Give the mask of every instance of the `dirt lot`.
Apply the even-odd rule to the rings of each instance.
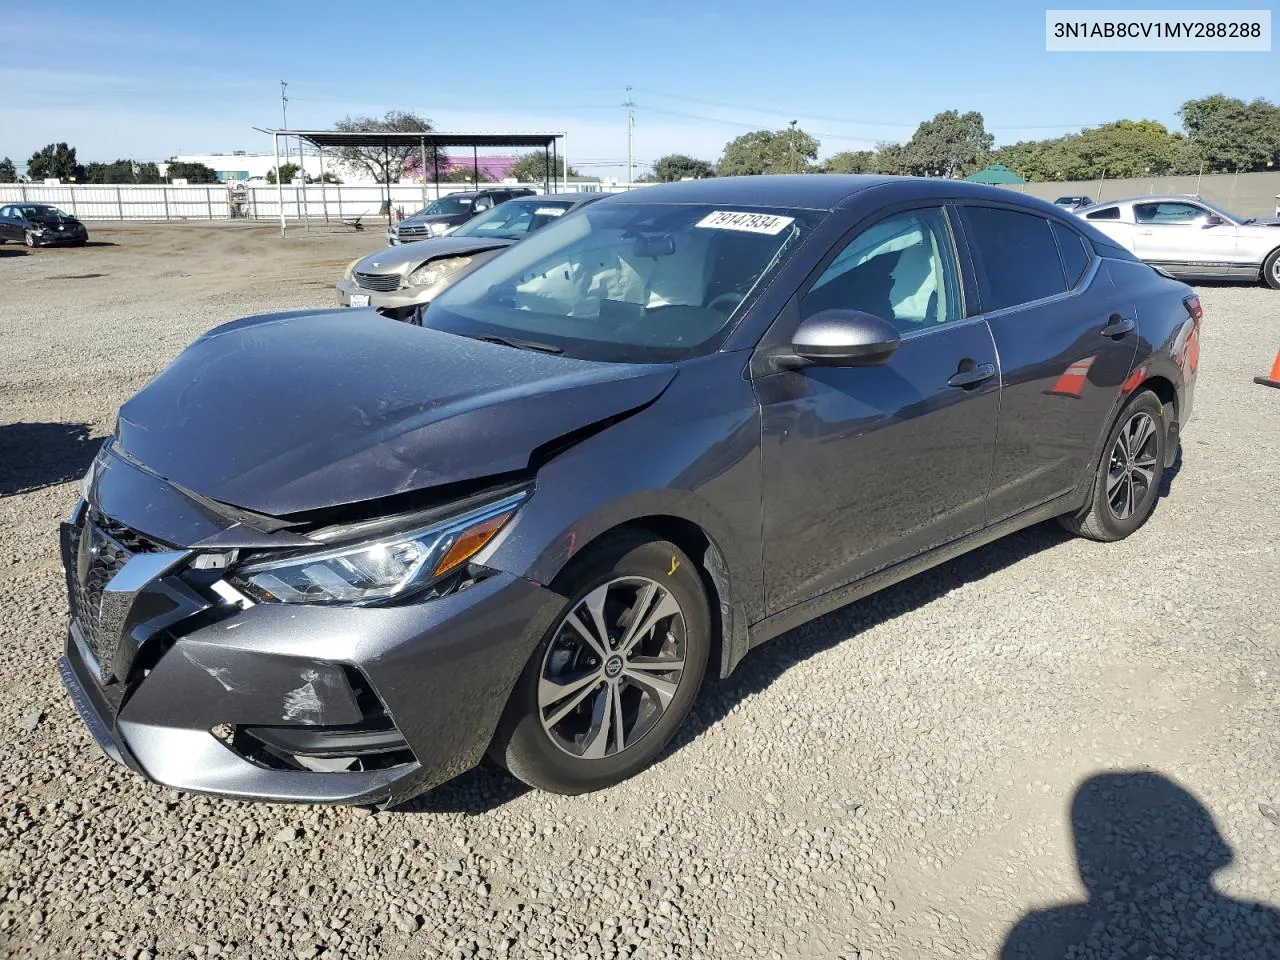
[[[61,251],[0,247],[0,755],[0,957],[820,957],[981,957],[1008,956],[1260,957],[1280,954],[1280,942],[1260,939],[1273,916],[1242,901],[1280,902],[1280,602],[1280,393],[1250,383],[1280,349],[1280,293],[1247,287],[1208,287],[1196,417],[1185,433],[1182,460],[1150,524],[1126,542],[1104,546],[1069,538],[1052,526],[1034,528],[786,635],[752,654],[730,681],[708,687],[687,732],[660,765],[608,793],[567,799],[523,791],[493,770],[474,771],[399,812],[252,805],[181,795],[145,783],[101,756],[64,696],[53,669],[66,625],[55,530],[116,407],[205,328],[246,313],[335,304],[332,284],[347,261],[381,245],[381,234],[317,230],[282,241],[269,225],[195,224],[91,225],[95,246]],[[1087,949],[1066,955],[1057,944],[1064,923],[1086,933]],[[1054,916],[1026,914],[1075,903]]]

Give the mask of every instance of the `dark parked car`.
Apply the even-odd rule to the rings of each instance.
[[[1051,517],[1095,540],[1123,539],[1146,521],[1191,410],[1201,310],[1196,296],[1068,213],[1004,190],[951,180],[829,176],[725,178],[655,186],[600,201],[512,246],[433,300],[420,325],[369,322],[366,310],[274,314],[232,322],[208,331],[123,407],[61,538],[72,608],[61,676],[90,729],[110,756],[175,789],[284,800],[393,804],[469,769],[487,753],[524,782],[572,793],[610,786],[655,760],[688,713],[706,672],[727,676],[753,645],[1007,533]]]
[[[1094,204],[1092,198],[1084,195],[1075,195],[1071,196],[1061,196],[1054,201],[1054,205],[1066,210],[1073,212],[1089,205]]]
[[[20,203],[0,206],[0,243],[6,240],[24,242],[28,247],[59,245],[82,245],[88,240],[88,234],[83,224],[75,217],[52,205],[35,203]]]
[[[401,221],[387,228],[387,240],[390,245],[394,245],[441,236],[474,217],[510,199],[536,195],[532,188],[496,188],[464,193],[455,193],[439,197],[424,208]]]

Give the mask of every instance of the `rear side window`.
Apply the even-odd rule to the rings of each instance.
[[[1051,228],[1058,244],[1069,289],[1074,288],[1082,278],[1088,265],[1089,259],[1088,249],[1083,238],[1072,230],[1056,222],[1051,222]]]
[[[1086,214],[1086,219],[1093,220],[1119,220],[1119,207],[1112,206],[1091,212]]]
[[[1026,303],[1065,292],[1067,287],[1061,259],[1048,219],[1034,215],[1000,208],[968,207],[964,211],[966,227],[977,258],[979,286],[983,311],[987,312]]]

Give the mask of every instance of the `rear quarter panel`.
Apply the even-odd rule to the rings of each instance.
[[[1136,305],[1140,339],[1132,373],[1122,388],[1121,402],[1153,377],[1163,378],[1173,384],[1175,395],[1175,416],[1180,427],[1187,423],[1192,413],[1195,378],[1199,360],[1199,324],[1189,315],[1184,299],[1196,293],[1190,286],[1163,276],[1151,267],[1136,261],[1107,259],[1105,265],[1117,287],[1126,291]]]

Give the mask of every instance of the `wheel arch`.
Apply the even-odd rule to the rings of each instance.
[[[728,676],[747,651],[748,643],[745,618],[731,601],[733,594],[729,570],[723,553],[715,538],[700,524],[686,517],[670,513],[652,513],[633,517],[600,530],[588,540],[574,544],[574,554],[609,537],[628,532],[643,532],[667,540],[679,547],[695,564],[708,596],[708,611],[711,621],[711,662],[717,664],[720,677]],[[555,575],[560,575],[568,564],[567,558]]]

